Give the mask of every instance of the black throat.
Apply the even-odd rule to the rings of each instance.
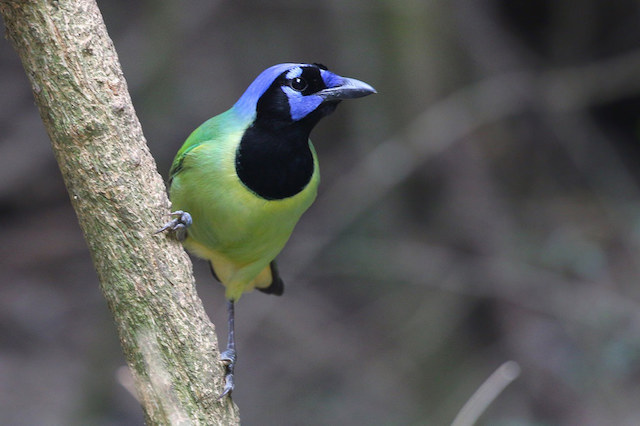
[[[255,120],[243,135],[236,153],[235,165],[237,174],[244,185],[260,197],[269,200],[279,200],[294,196],[305,188],[312,178],[314,171],[313,157],[309,144],[309,134],[319,120],[334,111],[339,102],[338,100],[323,102],[303,117],[295,120],[291,116],[291,102],[304,102],[304,96],[312,95],[326,87],[317,65],[303,68],[302,75],[308,83],[307,93],[301,92],[303,96],[289,98],[283,87],[289,86],[288,72],[283,72],[257,100]]]
[[[310,181],[314,171],[314,163],[308,140],[312,126],[298,125],[290,125],[277,128],[257,120],[254,124],[245,131],[237,151],[235,160],[236,172],[243,184],[260,197],[269,200],[277,200],[290,197],[302,191]]]

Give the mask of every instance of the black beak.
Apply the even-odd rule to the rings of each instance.
[[[324,89],[316,93],[326,101],[335,100],[340,100],[357,98],[366,96],[377,92],[373,87],[366,83],[356,79],[342,77],[343,82],[338,86]]]

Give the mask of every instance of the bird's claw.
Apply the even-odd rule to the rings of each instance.
[[[176,237],[179,241],[184,241],[187,235],[187,229],[192,223],[192,219],[191,215],[187,212],[179,210],[169,214],[176,217],[164,224],[165,225],[154,233],[157,234],[168,230],[169,231],[174,233]]]
[[[220,400],[226,396],[230,396],[234,388],[234,373],[235,363],[237,358],[236,351],[231,349],[227,349],[222,353],[220,358],[222,363],[225,365],[225,384],[223,392],[218,398]]]
[[[228,349],[224,351],[223,351],[220,356],[220,360],[222,361],[225,366],[235,365],[235,364],[237,357],[236,351],[233,349]]]
[[[223,392],[218,398],[220,400],[226,396],[232,397],[231,396],[232,392],[234,388],[234,377],[232,373],[227,373],[225,376],[225,384]]]

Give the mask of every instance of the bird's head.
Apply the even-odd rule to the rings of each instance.
[[[361,97],[377,92],[374,88],[359,80],[339,76],[320,64],[285,63],[270,67],[261,73],[253,82],[233,107],[245,120],[252,122],[258,120],[264,125],[272,126],[276,129],[291,125],[300,125],[310,131],[321,118],[333,112],[341,100]]]

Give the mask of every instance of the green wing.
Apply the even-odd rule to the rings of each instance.
[[[188,142],[192,139],[190,136],[181,148],[176,155],[171,166],[169,174],[169,183],[170,185],[175,176],[183,170],[183,163],[186,156],[189,151],[198,146],[199,146],[202,141],[198,141],[196,140],[190,143]]]
[[[230,127],[232,121],[232,117],[228,111],[206,121],[190,134],[176,155],[171,166],[169,176],[169,184],[174,178],[174,177],[182,171],[184,167],[184,161],[190,151],[204,143],[214,141],[225,133],[220,131],[226,127]]]

